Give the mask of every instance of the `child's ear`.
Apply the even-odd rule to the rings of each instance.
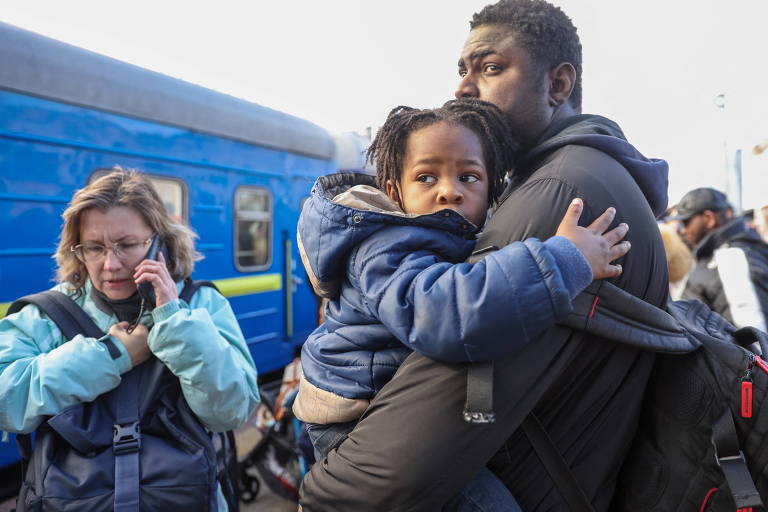
[[[398,197],[397,193],[396,188],[391,181],[392,180],[387,180],[386,185],[386,192],[387,194],[393,201],[397,203],[398,201]]]

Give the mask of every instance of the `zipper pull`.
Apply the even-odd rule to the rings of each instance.
[[[754,354],[748,354],[748,365],[744,373],[741,378],[741,416],[744,418],[752,418],[753,407],[752,370],[757,358]]]
[[[741,416],[744,418],[752,418],[752,385],[753,385],[751,381],[742,381],[741,386]]]
[[[755,364],[759,367],[765,372],[768,373],[768,363],[766,363],[763,359],[758,356],[754,356],[753,355]]]

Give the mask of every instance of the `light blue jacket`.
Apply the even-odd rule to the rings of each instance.
[[[131,369],[130,357],[122,344],[114,340],[121,354],[113,360],[106,346],[99,340],[78,335],[65,341],[56,325],[34,305],[28,305],[18,312],[0,320],[0,430],[25,433],[35,430],[43,420],[81,402],[87,402],[119,386],[121,375]],[[256,369],[241,331],[228,301],[211,287],[203,287],[192,297],[190,305],[178,299],[157,308],[142,318],[142,323],[152,327],[148,339],[149,348],[179,379],[185,399],[204,426],[212,431],[232,430],[244,423],[259,402]],[[106,334],[118,318],[99,309],[91,298],[91,283],[87,282],[82,295],[73,298]],[[62,284],[53,288],[68,293]],[[183,289],[183,283],[178,283],[178,290]]]

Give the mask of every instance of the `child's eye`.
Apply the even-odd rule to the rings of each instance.
[[[463,182],[469,183],[473,183],[479,181],[479,177],[477,175],[471,174],[461,175],[460,180]]]
[[[434,176],[428,175],[421,175],[416,178],[417,183],[418,182],[425,183],[434,183],[436,180]]]

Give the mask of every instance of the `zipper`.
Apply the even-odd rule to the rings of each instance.
[[[748,360],[748,366],[740,378],[741,386],[741,414],[742,418],[752,418],[753,407],[752,370],[757,362],[758,357],[754,354],[748,352],[747,356]],[[764,370],[766,368],[761,366]]]

